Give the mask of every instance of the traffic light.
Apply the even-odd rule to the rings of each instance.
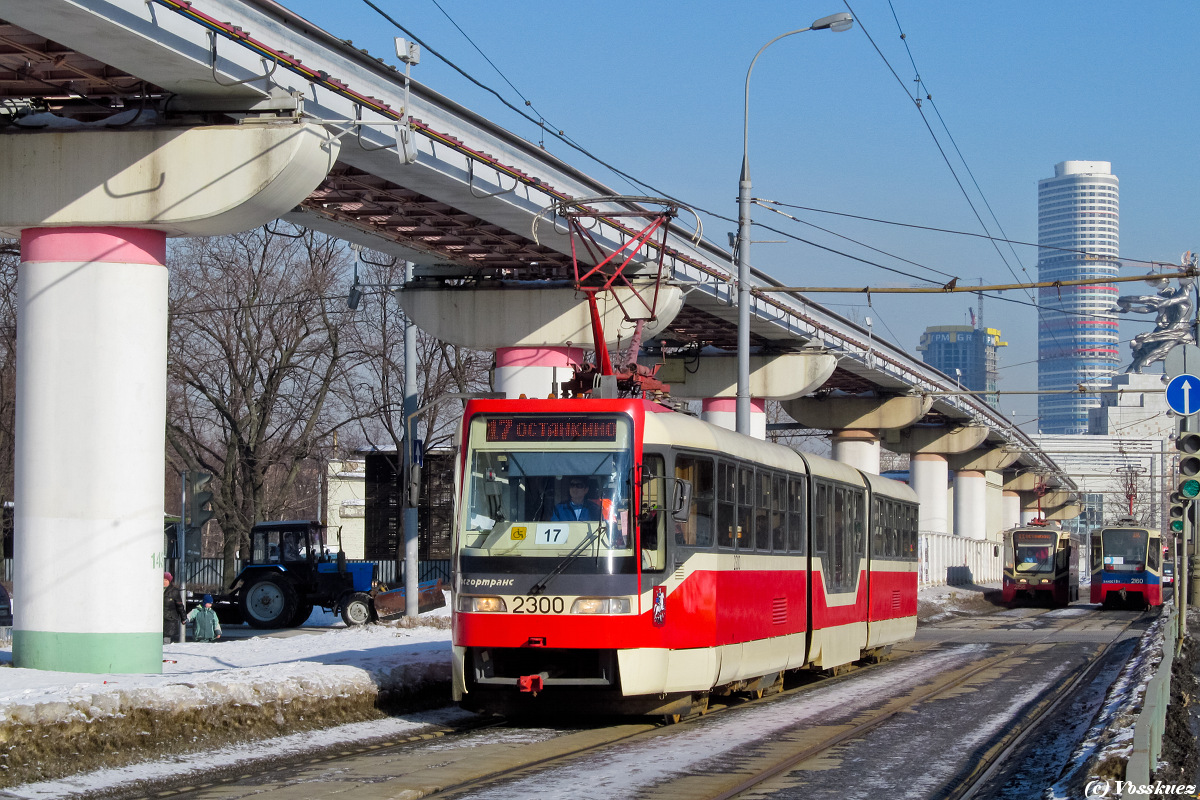
[[[213,493],[203,489],[211,482],[212,474],[196,471],[188,471],[188,478],[189,487],[187,509],[187,528],[199,529],[214,516],[214,512],[208,507],[212,501]]]
[[[1182,533],[1184,529],[1184,520],[1187,505],[1178,491],[1171,493],[1169,497],[1169,527],[1172,532],[1178,533]]]
[[[1200,496],[1200,433],[1192,432],[1180,432],[1177,437],[1176,445],[1181,454],[1179,459],[1178,472],[1179,478],[1178,491],[1184,501],[1190,501]]]

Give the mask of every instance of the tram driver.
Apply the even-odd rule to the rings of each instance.
[[[556,505],[552,515],[552,521],[600,521],[602,517],[602,511],[599,504],[589,499],[590,485],[587,479],[583,477],[572,477],[568,483],[569,500]]]

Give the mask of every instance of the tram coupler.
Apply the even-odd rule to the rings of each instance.
[[[523,675],[518,678],[518,688],[523,693],[531,693],[535,695],[544,689],[544,674]]]

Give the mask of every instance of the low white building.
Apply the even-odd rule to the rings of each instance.
[[[340,461],[330,461],[327,466],[326,482],[327,518],[329,545],[334,548],[337,544],[337,532],[340,527],[341,545],[348,559],[365,559],[366,460],[351,459]]]

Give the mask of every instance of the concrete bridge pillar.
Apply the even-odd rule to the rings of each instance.
[[[986,539],[986,479],[983,472],[975,470],[960,470],[955,472],[954,487],[954,535],[981,540]]]
[[[832,456],[835,460],[869,473],[879,474],[881,445],[877,431],[844,429],[831,432]]]
[[[1021,499],[1019,493],[1014,491],[1004,490],[1002,493],[1002,525],[1004,530],[1008,530],[1021,524]]]
[[[20,236],[14,510],[15,546],[13,660],[16,667],[75,672],[161,672],[167,306],[166,237],[173,235],[207,235],[229,233],[269,222],[302,200],[320,183],[336,158],[337,147],[319,126],[288,124],[114,130],[94,129],[15,134],[0,136],[0,181],[11,190],[0,197],[0,232]]]
[[[832,373],[837,361],[832,355],[819,352],[802,352],[770,355],[753,355],[750,360],[751,423],[750,436],[760,439],[766,439],[766,400],[786,401],[811,391],[823,384]],[[736,359],[722,356],[701,357],[695,365],[684,370],[682,362],[668,360],[659,373],[660,378],[671,386],[671,396],[678,398],[698,398],[702,400],[702,418],[709,423],[732,430],[736,430]]]
[[[584,363],[585,353],[581,347],[509,347],[496,349],[496,363],[493,379],[493,388],[509,398],[516,398],[523,394],[529,398],[545,398],[551,393],[559,394],[559,384],[571,380],[576,367]]]
[[[988,519],[994,522],[1003,518],[1001,510],[995,507],[996,497],[989,508],[989,494],[987,490],[987,472],[995,473],[1008,467],[1020,457],[1021,451],[1015,448],[985,446],[949,457],[950,466],[955,472],[954,513],[954,530],[957,535],[977,539],[999,538],[999,530],[989,530]]]
[[[730,430],[736,430],[736,397],[713,397],[703,399],[701,419],[709,423]],[[750,435],[754,438],[766,440],[766,407],[764,398],[751,397]]]
[[[935,453],[918,453],[912,455],[910,461],[910,485],[917,494],[920,505],[918,529],[924,532],[949,533],[947,514],[947,495],[949,472],[946,457]]]
[[[947,532],[948,478],[952,459],[956,471],[979,472],[978,484],[969,481],[966,488],[954,485],[955,535],[964,535],[963,529],[974,532],[986,530],[986,482],[979,465],[957,459],[974,450],[982,444],[990,432],[987,427],[967,425],[952,426],[932,425],[916,425],[902,430],[888,431],[886,441],[890,450],[910,453],[910,482],[921,498],[920,527],[924,530]],[[930,507],[926,511],[926,498]]]

